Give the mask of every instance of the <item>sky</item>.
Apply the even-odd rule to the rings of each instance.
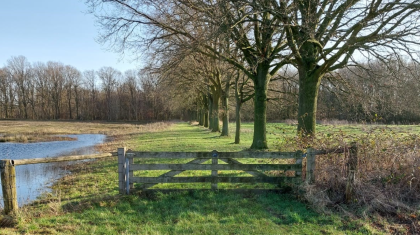
[[[110,51],[104,46],[95,41],[99,34],[99,29],[95,24],[95,20],[93,15],[87,13],[88,9],[83,0],[1,0],[0,9],[0,67],[5,66],[8,60],[13,56],[25,56],[30,63],[54,61],[73,66],[81,71],[90,70],[98,70],[104,66],[110,66],[123,72],[129,69],[135,69],[139,67],[140,63],[132,60],[126,56],[122,57],[121,54]]]

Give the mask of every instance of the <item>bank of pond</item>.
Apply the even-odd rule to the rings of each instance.
[[[39,158],[52,157],[70,155],[83,155],[96,153],[94,146],[105,142],[107,136],[100,134],[80,134],[76,135],[65,135],[76,140],[68,141],[58,141],[31,143],[0,143],[0,160],[5,159],[9,159],[13,160]],[[56,162],[54,163],[46,163],[26,165],[21,165],[16,167],[16,182],[18,201],[19,206],[20,206],[30,203],[42,194],[50,191],[49,187],[59,178],[68,173],[65,167],[74,162]],[[0,206],[3,207],[3,200],[0,194]]]

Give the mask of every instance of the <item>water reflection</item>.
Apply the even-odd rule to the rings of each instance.
[[[83,134],[79,135],[67,135],[78,139],[75,141],[60,141],[33,143],[27,143],[23,144],[19,143],[0,143],[0,159],[20,159],[39,158],[60,156],[69,155],[79,155],[92,154],[96,153],[94,146],[104,142],[106,137],[105,135],[95,134]],[[19,207],[32,201],[41,194],[46,191],[48,191],[48,187],[57,179],[67,173],[65,167],[73,162],[61,162],[57,163],[47,163],[28,165],[16,166],[16,182]],[[0,196],[0,206],[3,207],[3,201],[1,193]]]

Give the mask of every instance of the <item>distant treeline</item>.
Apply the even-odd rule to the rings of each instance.
[[[172,118],[164,93],[152,77],[141,76],[138,71],[130,70],[123,74],[112,67],[104,67],[96,71],[92,70],[81,72],[72,66],[56,62],[38,63],[30,63],[24,56],[12,57],[0,71],[0,118],[48,120],[55,119],[100,120],[160,120]]]
[[[81,72],[72,66],[56,62],[41,62],[31,63],[23,56],[10,58],[0,70],[0,118],[46,120],[56,119],[93,120],[126,120],[139,121],[148,120],[195,119],[198,104],[193,93],[179,92],[167,82],[162,82],[156,77],[147,72],[130,70],[123,73],[111,67],[104,67],[96,71],[92,70]],[[351,122],[420,123],[420,69],[413,64],[387,63],[374,62],[368,65],[340,70],[323,80],[319,93],[317,119],[332,119],[345,120]],[[273,121],[297,118],[297,93],[299,88],[297,79],[291,74],[289,77],[271,82],[270,86],[267,119]],[[253,120],[253,102],[246,102],[242,109],[242,118],[249,121]],[[235,117],[234,108],[230,108],[230,119]]]

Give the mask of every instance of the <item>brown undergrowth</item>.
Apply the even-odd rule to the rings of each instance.
[[[9,120],[0,120],[0,142],[36,142],[62,140],[71,140],[67,137],[63,137],[62,135],[76,134],[103,134],[114,139],[120,139],[134,135],[159,131],[164,129],[171,125],[171,122],[159,122],[144,124],[133,122],[124,123],[122,122],[101,122],[97,121],[93,122],[85,121],[31,121]]]
[[[17,224],[15,223],[17,223],[15,218],[11,216],[5,215],[1,215],[0,213],[0,228],[13,227]]]
[[[69,137],[65,136],[45,135],[39,135],[27,134],[25,135],[6,135],[0,136],[0,142],[16,142],[20,143],[37,142],[60,141],[69,141],[76,140],[76,138]]]
[[[354,187],[354,199],[349,203],[345,203],[345,195],[348,173],[347,165],[349,153],[317,155],[316,160],[316,174],[315,184],[311,185],[306,184],[302,186],[304,198],[318,210],[326,212],[332,209],[338,209],[349,216],[379,218],[385,218],[393,223],[382,224],[377,226],[388,226],[387,231],[394,233],[402,233],[415,234],[420,233],[420,224],[419,220],[420,212],[420,135],[407,133],[403,134],[397,134],[386,128],[380,128],[366,133],[349,136],[342,132],[326,135],[320,134],[315,139],[294,137],[281,139],[279,148],[283,149],[305,150],[310,147],[317,149],[331,149],[349,146],[351,142],[356,142],[358,146],[358,167]]]

